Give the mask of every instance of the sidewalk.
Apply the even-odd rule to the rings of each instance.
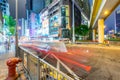
[[[6,64],[6,60],[11,57],[14,57],[14,53],[3,53],[5,54],[0,54],[0,80],[5,80],[7,76],[8,72],[8,69]]]
[[[101,48],[104,49],[102,48],[107,49],[113,49],[120,50],[120,46],[110,45],[109,46],[102,44],[66,44],[69,46],[74,46],[83,47],[96,48]]]
[[[3,44],[1,45],[0,46],[0,80],[5,80],[7,75],[8,71],[6,63],[6,60],[11,57],[14,57],[14,45],[11,45],[11,50],[7,51],[9,50],[6,50],[6,46]]]
[[[4,46],[5,45],[0,45],[1,49],[0,47],[0,80],[5,80],[8,74],[8,68],[6,64],[7,59],[12,58],[10,57],[14,57],[15,53],[14,49],[14,45],[12,45],[11,50],[8,51],[7,49],[7,52]],[[21,72],[19,72],[20,74],[20,75],[19,79],[16,80],[26,80],[26,78],[24,74],[24,71],[21,71],[19,70],[22,70],[22,68],[20,64],[18,64],[16,70],[17,68],[17,72],[18,70]]]

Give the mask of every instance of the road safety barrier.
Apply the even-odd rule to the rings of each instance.
[[[23,65],[27,73],[28,75],[29,73],[30,79],[31,80],[81,80],[81,78],[80,78],[73,72],[63,63],[54,55],[53,55],[57,60],[57,65],[58,63],[57,67],[55,67],[50,64],[43,59],[39,58],[39,56],[38,56],[31,51],[27,49],[26,49],[23,47],[19,47],[19,57],[22,58],[23,62]],[[68,71],[70,75],[67,74],[63,72],[59,69],[61,67],[59,66],[60,64],[64,66],[67,71]]]

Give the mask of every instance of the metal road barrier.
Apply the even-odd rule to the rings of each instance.
[[[65,66],[64,62],[63,64],[60,60],[57,59],[59,58],[55,57],[55,55],[52,55],[58,60],[57,62],[58,66],[57,64],[57,67],[55,67],[50,64],[43,59],[40,58],[32,52],[27,49],[26,49],[23,47],[19,47],[19,57],[22,58],[23,62],[23,65],[26,71],[27,75],[31,76],[29,78],[29,80],[81,80],[81,78],[80,78],[66,66]],[[59,65],[62,64],[68,71],[72,76],[68,75],[60,70],[58,65]]]

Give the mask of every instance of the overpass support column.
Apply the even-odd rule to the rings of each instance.
[[[95,34],[95,29],[93,29],[92,34],[92,40],[95,41],[95,37],[96,33]]]
[[[98,22],[98,41],[99,43],[103,43],[104,41],[104,19],[99,19]]]

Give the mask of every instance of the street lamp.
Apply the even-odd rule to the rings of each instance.
[[[72,39],[73,45],[75,42],[75,25],[74,21],[75,23],[74,19],[75,21],[74,16],[74,6],[75,2],[74,4],[75,0],[72,0],[72,4],[73,2],[72,7],[72,30],[73,28],[72,33],[73,31],[72,35]]]
[[[17,25],[18,21],[17,23],[18,19],[18,0],[16,0],[16,31],[15,38],[16,42],[15,40],[16,44],[15,49],[16,47],[15,51],[16,49],[15,53],[15,57],[18,57],[18,30]]]

